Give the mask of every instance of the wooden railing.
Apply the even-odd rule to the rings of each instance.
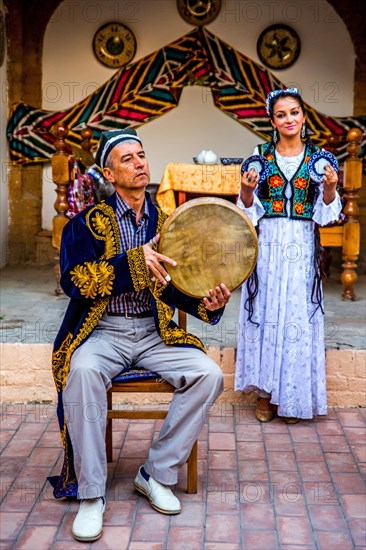
[[[360,149],[360,143],[362,136],[362,131],[357,128],[352,128],[347,135],[347,141],[349,144],[347,148],[349,155],[344,163],[343,170],[343,187],[345,203],[343,208],[343,212],[345,219],[342,224],[326,227],[320,229],[321,243],[324,247],[342,247],[342,270],[341,279],[343,287],[342,300],[355,300],[356,298],[354,287],[357,280],[357,262],[360,251],[360,237],[359,208],[357,202],[359,197],[357,193],[362,185],[362,161],[358,156]],[[330,140],[331,148],[336,149],[338,142],[334,138]]]
[[[62,232],[69,219],[66,214],[69,209],[68,197],[68,188],[70,184],[71,173],[70,168],[70,157],[69,148],[65,141],[69,131],[68,126],[58,126],[54,131],[57,139],[55,143],[56,153],[53,155],[51,163],[52,169],[52,179],[56,186],[56,191],[57,197],[54,206],[56,213],[53,219],[52,232],[52,244],[56,251],[56,257],[55,272],[57,284],[55,291],[57,295],[63,293],[60,284],[60,275],[59,256]],[[80,132],[83,138],[82,145],[83,150],[89,152],[91,147],[92,130],[85,129]]]

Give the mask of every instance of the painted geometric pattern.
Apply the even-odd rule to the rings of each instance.
[[[178,106],[181,93],[185,86],[197,85],[210,88],[215,106],[265,140],[269,140],[272,130],[265,107],[266,96],[271,90],[285,88],[284,84],[269,71],[232,47],[201,26],[164,47],[115,73],[110,79],[91,94],[67,110],[53,112],[35,108],[23,103],[17,104],[12,112],[8,122],[7,131],[11,159],[19,163],[40,162],[49,160],[55,151],[54,144],[56,138],[51,129],[56,125],[67,125],[69,132],[66,141],[69,145],[81,147],[81,130],[87,127],[93,131],[93,146],[96,146],[102,131],[118,128],[136,128],[153,120]],[[308,125],[314,144],[326,147],[328,138],[332,133],[344,138],[350,128],[357,127],[366,135],[366,117],[333,117],[325,115],[306,104]],[[340,161],[347,155],[346,142],[338,151]]]

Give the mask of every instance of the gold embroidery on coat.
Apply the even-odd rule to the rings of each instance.
[[[71,280],[80,290],[80,293],[87,298],[95,299],[99,293],[102,298],[106,295],[110,295],[113,287],[112,282],[115,278],[114,270],[113,266],[104,261],[100,262],[93,261],[95,262],[86,262],[82,265],[77,266],[69,273],[72,275]]]
[[[64,424],[62,430],[60,430],[60,434],[63,447],[66,449],[67,443],[66,430],[67,430],[66,426],[66,422],[64,420]]]
[[[52,356],[52,368],[57,392],[64,390],[70,367],[71,356],[75,350],[94,329],[105,311],[109,301],[109,297],[103,297],[92,306],[80,330],[72,343],[73,334],[69,333],[59,348]],[[113,209],[104,203],[102,203],[88,211],[86,218],[86,225],[97,240],[105,240],[105,247],[104,252],[100,259],[109,259],[114,255],[120,253],[120,246],[118,225]],[[79,284],[84,288],[85,295],[95,293],[97,288],[102,297],[112,293],[112,282],[115,278],[113,266],[103,261],[98,264],[94,262],[88,262],[82,266],[75,266],[72,281]],[[66,419],[60,431],[62,443],[65,451],[65,475],[63,485],[65,489],[69,483],[77,482],[75,476],[70,476],[69,451],[68,447]],[[90,222],[90,218],[95,212],[96,216]],[[97,209],[107,214],[104,217]]]
[[[151,282],[147,265],[146,264],[144,251],[142,245],[133,249],[127,250],[127,257],[131,276],[134,288],[136,292],[150,286]]]
[[[118,224],[116,218],[113,208],[104,202],[101,202],[87,213],[86,218],[86,224],[95,238],[99,240],[104,240],[106,241],[104,253],[104,258],[107,259],[120,252],[120,244]]]
[[[115,277],[113,266],[104,261],[100,262],[92,261],[94,262],[85,262],[81,265],[77,265],[70,273],[72,282],[80,289],[80,293],[87,298],[95,299],[99,294],[102,298],[111,294]],[[92,208],[86,215],[86,225],[96,239],[105,241],[104,251],[100,259],[109,259],[120,252],[120,246],[118,226],[113,208],[103,202]]]
[[[99,263],[98,270],[99,268],[99,275],[98,288],[99,294],[103,297],[111,294],[113,286],[112,282],[115,278],[114,267],[106,262],[102,261],[104,262]]]
[[[98,301],[92,307],[75,339],[72,342],[72,334],[69,333],[58,350],[53,353],[52,360],[52,369],[56,387],[58,392],[64,389],[69,371],[71,355],[81,343],[94,329],[101,318],[108,304],[109,298],[105,298]]]
[[[128,250],[127,251],[127,257],[131,276],[135,292],[145,289],[148,286],[152,292],[153,290],[154,284],[151,280],[148,268],[146,264],[144,252],[142,246],[141,246]],[[158,214],[158,219],[156,233],[157,235],[159,233],[164,222],[168,216],[159,208],[157,208]]]
[[[66,355],[72,340],[72,333],[68,333],[68,334],[57,351],[52,354],[52,370],[55,384],[58,393],[64,387],[66,383],[67,373],[64,368]]]
[[[207,310],[202,300],[200,302],[198,306],[198,313],[200,317],[204,322],[209,323],[210,323],[210,320],[207,313]]]
[[[102,316],[108,304],[109,298],[104,298],[99,300],[92,307],[84,321],[84,322],[79,332],[76,337],[70,345],[65,358],[65,370],[67,371],[66,378],[69,371],[70,360],[73,352],[94,329],[98,323]]]
[[[173,310],[166,304],[157,298],[156,302],[158,313],[160,333],[161,337],[165,344],[169,345],[180,344],[192,344],[206,352],[204,345],[197,337],[192,334],[187,332],[179,327],[170,327],[169,324],[173,316]]]
[[[159,208],[157,208],[158,212],[158,220],[156,233],[160,233],[162,226],[165,221],[168,217],[168,215]]]
[[[87,298],[95,298],[97,294],[98,283],[97,268],[97,262],[86,262],[82,265],[77,265],[70,273],[71,277],[71,281],[80,289],[80,293]]]
[[[162,301],[160,298],[166,286],[156,280],[152,292],[156,302],[160,333],[161,337],[165,344],[169,345],[180,344],[191,344],[201,349],[206,353],[206,350],[199,338],[192,334],[187,332],[179,327],[170,327],[169,325],[173,317],[174,313],[173,309]]]

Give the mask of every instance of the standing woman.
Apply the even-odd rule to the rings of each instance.
[[[327,414],[323,306],[320,267],[320,241],[318,227],[338,219],[341,211],[341,203],[336,188],[338,180],[337,173],[330,164],[326,166],[322,184],[310,180],[308,165],[309,157],[319,149],[307,138],[306,115],[302,98],[296,88],[270,92],[267,99],[267,110],[273,129],[273,140],[257,147],[254,153],[265,157],[269,165],[269,176],[259,184],[259,175],[254,169],[243,173],[238,206],[244,210],[258,230],[259,252],[256,269],[242,288],[235,390],[254,391],[259,395],[255,417],[262,422],[271,421],[276,413],[289,423]]]

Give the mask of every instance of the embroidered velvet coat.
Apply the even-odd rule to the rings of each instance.
[[[165,286],[157,281],[152,282],[145,262],[142,246],[121,253],[119,230],[115,214],[116,204],[116,193],[106,200],[81,212],[66,225],[63,232],[60,257],[62,288],[71,299],[60,329],[55,341],[52,362],[53,374],[58,395],[58,416],[65,456],[61,475],[49,479],[54,488],[55,498],[77,495],[77,483],[74,470],[72,449],[65,420],[62,399],[62,393],[66,383],[72,354],[92,333],[107,308],[110,296],[149,288],[156,329],[166,345],[196,347],[205,351],[202,342],[195,336],[179,328],[172,320],[176,307],[210,324],[216,324],[221,317],[223,310],[211,312],[206,309],[202,300],[189,297],[180,292],[171,283]],[[154,206],[148,194],[146,194],[149,210],[149,218],[147,232],[147,241],[160,232],[163,223],[167,216],[159,209]]]

